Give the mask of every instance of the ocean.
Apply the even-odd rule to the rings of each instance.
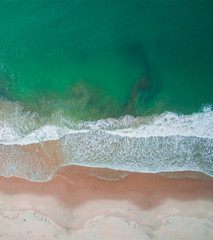
[[[34,0],[30,1],[18,0],[1,0],[0,5],[0,174],[4,176],[16,176],[38,181],[49,180],[62,166],[75,165],[139,172],[199,171],[213,177],[213,57],[213,1],[150,0],[142,0],[97,0],[93,1],[83,0],[45,0]],[[40,159],[36,149],[33,157],[22,146],[35,145],[41,147],[48,157],[53,160],[51,167]],[[57,141],[57,147],[50,151],[46,144]],[[56,163],[51,154],[55,155],[60,151],[61,160]]]

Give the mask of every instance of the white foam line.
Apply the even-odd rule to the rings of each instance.
[[[39,139],[37,136],[36,138],[36,136],[40,129],[38,129],[30,134],[15,141],[10,141],[4,142],[0,141],[0,144],[5,145],[27,145],[44,142],[47,141],[59,140],[60,139],[67,135],[75,134],[79,134],[84,133],[91,131],[92,130],[68,130],[67,132],[60,135],[54,136],[43,137]],[[53,128],[57,127],[58,126],[53,126]],[[51,128],[50,131],[51,133]],[[46,127],[45,125],[44,127]]]
[[[195,134],[174,133],[160,134],[156,134],[154,131],[153,134],[145,134],[141,131],[140,130],[130,129],[131,128],[123,130],[110,131],[106,131],[106,133],[113,135],[114,135],[122,137],[137,138],[142,138],[159,137],[166,137],[175,136],[192,137],[196,137],[200,138],[213,139],[213,137],[211,136],[202,136]]]
[[[99,132],[104,132],[110,135],[118,136],[122,137],[135,138],[142,138],[161,137],[168,137],[177,136],[190,137],[194,137],[206,139],[213,139],[213,137],[205,136],[194,135],[184,134],[169,134],[165,135],[159,134],[160,135],[155,134],[151,135],[145,135],[142,133],[138,131],[132,130],[134,129],[128,129],[128,131],[124,130],[111,131],[107,131],[99,130]],[[91,132],[97,132],[98,130],[97,131],[89,130],[75,130],[77,131],[72,131],[65,134],[61,136],[57,137],[53,137],[41,139],[29,140],[27,136],[21,139],[16,141],[6,142],[0,142],[1,145],[21,145],[19,146],[34,144],[39,143],[41,144],[42,142],[58,140],[68,135],[73,135]]]
[[[46,125],[24,136],[22,132],[23,126],[15,125],[0,121],[0,144],[9,145],[26,145],[50,140],[57,140],[67,135],[74,134],[80,134],[90,132],[104,132],[111,135],[115,135],[123,137],[136,138],[162,137],[175,136],[180,136],[204,138],[213,139],[213,111],[209,108],[204,108],[202,112],[195,113],[191,115],[180,115],[170,112],[166,112],[153,118],[134,118],[131,116],[127,116],[116,119],[104,119],[92,122],[88,121],[89,122],[70,123],[70,128],[66,127],[62,127],[55,125]],[[77,130],[73,130],[72,127],[77,127]],[[136,127],[130,127],[136,125]]]

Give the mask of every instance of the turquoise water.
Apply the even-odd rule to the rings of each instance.
[[[111,116],[116,117],[127,114],[131,114],[137,116],[158,113],[168,110],[186,113],[191,113],[199,110],[202,104],[213,103],[212,89],[213,85],[212,57],[213,51],[213,30],[212,26],[213,18],[213,3],[209,1],[143,1],[139,0],[123,1],[98,0],[94,1],[58,1],[54,0],[46,1],[17,1],[0,1],[0,49],[1,97],[13,101],[20,101],[27,110],[35,111],[47,114],[61,107],[68,115],[80,119],[97,119]]]
[[[171,143],[177,145],[180,140],[169,139],[167,133],[171,123],[175,123],[169,135],[193,136],[202,140],[187,138],[188,148],[180,151],[183,155],[184,162],[193,162],[193,157],[187,158],[196,147],[192,143],[202,141],[209,152],[207,156],[200,150],[195,164],[185,166],[178,154],[176,162],[181,161],[179,167],[167,168],[172,170],[191,169],[207,172],[212,164],[212,128],[213,124],[211,107],[213,100],[213,1],[178,1],[169,0],[165,1],[125,0],[96,0],[92,1],[84,0],[48,0],[44,1],[38,0],[27,1],[21,0],[1,0],[0,6],[0,142],[11,144],[22,142],[34,142],[38,139],[29,135],[45,126],[57,126],[61,129],[56,133],[52,130],[52,135],[43,130],[40,140],[57,139],[65,135],[70,129],[100,131],[107,125],[107,130],[116,130],[128,128],[138,128],[144,130],[143,126],[155,126],[159,119],[164,119],[165,123],[160,123],[160,130],[158,136],[165,137],[158,149],[152,152],[161,152],[165,139],[167,147]],[[112,165],[113,160],[106,161],[108,165],[104,165],[100,156],[97,161],[91,156],[96,163],[92,164],[86,157],[72,157],[74,163],[78,163],[114,167],[128,170],[128,165],[131,170],[143,171],[143,165],[139,159],[145,159],[146,171],[163,170],[168,163],[165,157],[158,161],[165,161],[165,166],[160,168],[150,163],[151,168],[146,166],[150,159],[157,160],[146,153],[137,155],[140,151],[141,147],[135,147],[134,157],[120,157],[119,164]],[[139,134],[140,138],[156,136],[156,128],[150,127],[148,135]],[[138,162],[137,168],[132,168],[127,164],[129,160]],[[99,119],[116,118],[113,123],[108,124],[105,120],[97,122]],[[123,124],[121,116],[130,115],[137,118],[128,117]],[[210,110],[201,111],[202,105],[207,105]],[[136,117],[146,117],[143,123]],[[102,138],[100,133],[97,137],[99,144]],[[189,115],[190,122],[185,117],[180,114]],[[122,152],[121,148],[119,154],[115,151],[116,159]],[[165,118],[161,113],[170,112]],[[181,132],[181,128],[186,129],[185,133]],[[202,161],[202,167],[197,163]],[[157,115],[157,120],[152,117]]]

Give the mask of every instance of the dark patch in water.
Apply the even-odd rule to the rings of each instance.
[[[146,101],[149,96],[149,93],[152,87],[152,82],[144,75],[143,77],[136,81],[135,85],[134,85],[132,90],[130,94],[130,98],[129,103],[127,110],[130,113],[134,113],[135,111],[136,106],[141,98],[143,99],[143,102],[147,102]]]
[[[77,82],[74,86],[67,89],[66,96],[67,94],[66,101],[66,109],[69,116],[77,116],[77,118],[85,120],[91,120],[103,118],[107,118],[115,115],[118,117],[120,113],[118,113],[117,108],[113,109],[113,106],[115,106],[115,100],[112,96],[108,96],[98,87],[92,85],[82,80],[82,81]]]
[[[133,42],[127,45],[126,49],[128,56],[129,58],[130,56],[131,61],[133,61],[137,63],[139,63],[145,65],[146,65],[147,59],[146,52],[145,54],[144,48],[142,42],[136,41],[137,42]]]
[[[154,66],[151,65],[151,61],[149,59],[148,52],[144,46],[142,42],[137,41],[129,44],[126,48],[127,53],[133,63],[141,66],[141,74],[135,82],[133,86],[129,95],[129,100],[125,107],[124,104],[125,113],[134,115],[134,116],[150,114],[148,113],[151,111],[152,103],[153,99],[157,96],[161,89],[161,85]]]

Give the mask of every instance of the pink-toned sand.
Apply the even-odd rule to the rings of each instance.
[[[72,239],[76,240],[95,239],[119,240],[132,239],[162,239],[166,240],[181,239],[185,240],[190,239],[204,240],[213,239],[213,179],[168,178],[157,174],[151,174],[131,173],[124,178],[116,181],[111,181],[98,178],[91,175],[98,175],[107,178],[111,178],[115,180],[126,173],[119,172],[106,169],[94,169],[83,167],[72,166],[61,169],[51,181],[41,183],[13,177],[9,178],[0,177],[0,239],[9,240],[17,239],[22,240],[29,239],[33,240],[46,239],[50,240],[54,239],[63,240]]]

